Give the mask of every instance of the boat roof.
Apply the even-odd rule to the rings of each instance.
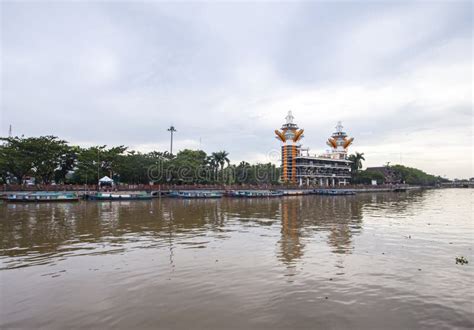
[[[76,194],[73,192],[19,192],[15,193],[9,193],[9,195],[28,196],[55,196],[69,194]]]

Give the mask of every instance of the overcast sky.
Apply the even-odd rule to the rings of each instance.
[[[328,2],[241,4],[94,2],[1,2],[1,135],[7,135],[11,123],[14,135],[56,135],[72,143],[86,146],[98,144],[123,145],[142,151],[169,149],[169,124],[176,126],[175,149],[200,148],[208,152],[226,149],[233,162],[275,160],[274,151],[280,148],[273,131],[281,126],[288,110],[292,110],[297,124],[305,130],[304,147],[310,147],[313,154],[326,151],[325,141],[333,131],[338,120],[342,120],[349,135],[356,138],[350,151],[364,152],[367,166],[400,163],[421,168],[428,172],[453,178],[473,176],[472,47],[472,6],[471,2]]]

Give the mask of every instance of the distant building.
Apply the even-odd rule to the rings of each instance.
[[[303,137],[304,129],[299,129],[298,125],[293,122],[294,118],[290,110],[285,123],[280,130],[275,130],[277,137],[282,143],[281,149],[282,169],[282,174],[281,178],[282,182],[304,185],[336,186],[345,185],[350,183],[351,175],[351,162],[347,158],[347,150],[354,138],[348,138],[340,121],[336,127],[336,132],[329,138],[327,143],[332,149],[330,153],[318,156],[310,156],[308,152],[304,156],[300,142]]]

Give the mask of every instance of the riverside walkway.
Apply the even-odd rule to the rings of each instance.
[[[403,191],[420,189],[425,188],[434,188],[430,187],[412,186],[403,184],[395,185],[376,185],[378,186],[366,185],[326,186],[305,186],[301,187],[296,185],[225,185],[218,184],[212,185],[144,185],[119,184],[112,187],[99,189],[97,185],[3,185],[1,191],[4,192],[16,192],[41,191],[56,192],[65,191],[78,193],[102,190],[111,191],[129,192],[140,191],[153,192],[183,190],[214,190],[218,191],[241,190],[292,190],[335,189],[349,189],[354,190],[359,193],[368,192],[380,192]]]

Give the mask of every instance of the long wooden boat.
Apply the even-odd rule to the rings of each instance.
[[[231,191],[227,192],[226,196],[231,197],[249,198],[264,197],[279,197],[284,195],[285,194],[281,191],[261,190],[233,190],[235,191]]]
[[[307,195],[311,193],[311,191],[309,190],[282,190],[284,196],[296,196]]]
[[[99,192],[97,193],[89,194],[85,194],[84,197],[86,200],[99,201],[114,201],[135,200],[150,200],[154,197],[150,194],[144,193],[111,193]]]
[[[70,202],[79,201],[79,197],[76,193],[70,192],[33,192],[29,193],[8,193],[3,199],[9,202],[30,202],[34,203],[45,202]]]
[[[393,192],[407,192],[407,188],[395,188],[394,187]]]
[[[191,199],[210,198],[220,198],[224,195],[220,192],[214,191],[203,191],[198,190],[194,191],[173,191],[169,193],[168,197],[177,198]]]
[[[314,189],[312,192],[312,194],[321,195],[328,195],[332,196],[341,195],[355,195],[355,191],[350,189]]]

